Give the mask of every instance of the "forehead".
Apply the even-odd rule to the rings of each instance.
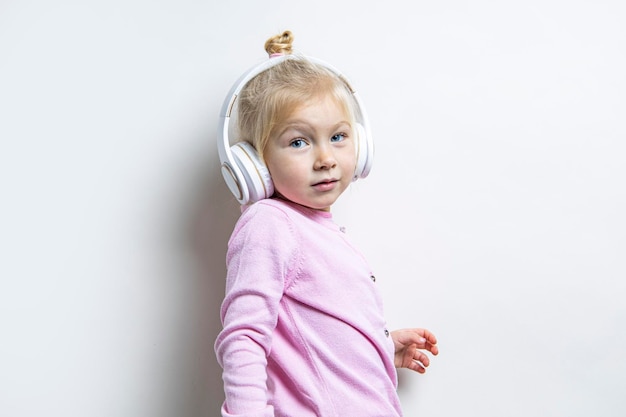
[[[283,120],[281,124],[288,124],[298,120],[308,120],[312,121],[319,120],[330,120],[347,122],[352,125],[352,113],[349,107],[345,101],[337,98],[329,94],[317,95],[294,105]]]
[[[299,112],[316,112],[327,111],[327,112],[343,116],[347,115],[347,109],[343,102],[329,95],[319,95],[303,101],[294,107],[292,114]]]

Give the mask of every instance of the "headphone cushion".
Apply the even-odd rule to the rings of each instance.
[[[273,183],[269,171],[264,163],[259,156],[255,148],[249,142],[241,141],[234,144],[231,148],[231,152],[235,161],[242,172],[245,180],[245,184],[241,184],[248,189],[249,199],[248,203],[252,203],[272,196],[274,192]]]
[[[370,151],[366,132],[364,127],[361,123],[356,123],[355,128],[356,134],[355,143],[357,159],[355,170],[354,179],[355,180],[359,178],[364,178],[370,170],[365,171],[368,163],[368,159],[370,159]]]

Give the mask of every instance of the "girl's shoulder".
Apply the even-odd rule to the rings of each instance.
[[[299,234],[298,230],[309,231],[313,228],[323,225],[327,227],[332,224],[332,217],[329,212],[324,212],[312,209],[284,200],[273,198],[261,200],[245,208],[235,227],[235,233],[243,229],[259,230],[273,235],[277,237],[286,233],[293,235]]]
[[[281,250],[292,251],[299,247],[301,236],[299,229],[298,220],[294,220],[295,215],[289,205],[278,200],[266,199],[255,203],[245,208],[235,226],[228,242],[229,254],[252,248],[256,251],[271,245],[273,251]],[[291,259],[291,255],[284,255]]]
[[[305,219],[314,220],[318,220],[318,218],[331,218],[330,213],[323,212],[305,207],[289,201],[275,198],[261,200],[247,207],[243,212],[241,218],[247,217],[276,218],[294,222],[298,222]]]
[[[250,205],[244,208],[241,215],[236,224],[234,229],[233,234],[237,234],[244,230],[255,231],[262,234],[273,234],[277,236],[285,230],[293,229],[294,215],[293,211],[287,203],[276,199],[265,199]]]
[[[272,219],[286,221],[293,216],[293,210],[287,202],[276,199],[264,199],[252,204],[244,209],[240,217],[240,221],[266,221]]]

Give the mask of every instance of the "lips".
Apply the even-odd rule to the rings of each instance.
[[[329,178],[331,179],[325,179],[314,184],[313,184],[314,186],[327,183],[337,182],[338,180],[334,178]]]
[[[328,191],[334,189],[335,185],[338,183],[338,179],[332,178],[330,179],[326,179],[319,182],[313,184],[312,187],[320,191]]]

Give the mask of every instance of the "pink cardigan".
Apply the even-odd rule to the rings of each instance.
[[[393,361],[394,347],[383,317],[382,301],[372,272],[362,254],[348,241],[347,237],[333,221],[330,213],[313,210],[280,200],[271,199],[261,201],[245,209],[230,238],[227,259],[228,271],[225,296],[221,311],[223,329],[215,343],[217,358],[222,367],[226,399],[222,409],[222,416],[359,417],[392,417],[402,415],[397,394],[397,376]]]

